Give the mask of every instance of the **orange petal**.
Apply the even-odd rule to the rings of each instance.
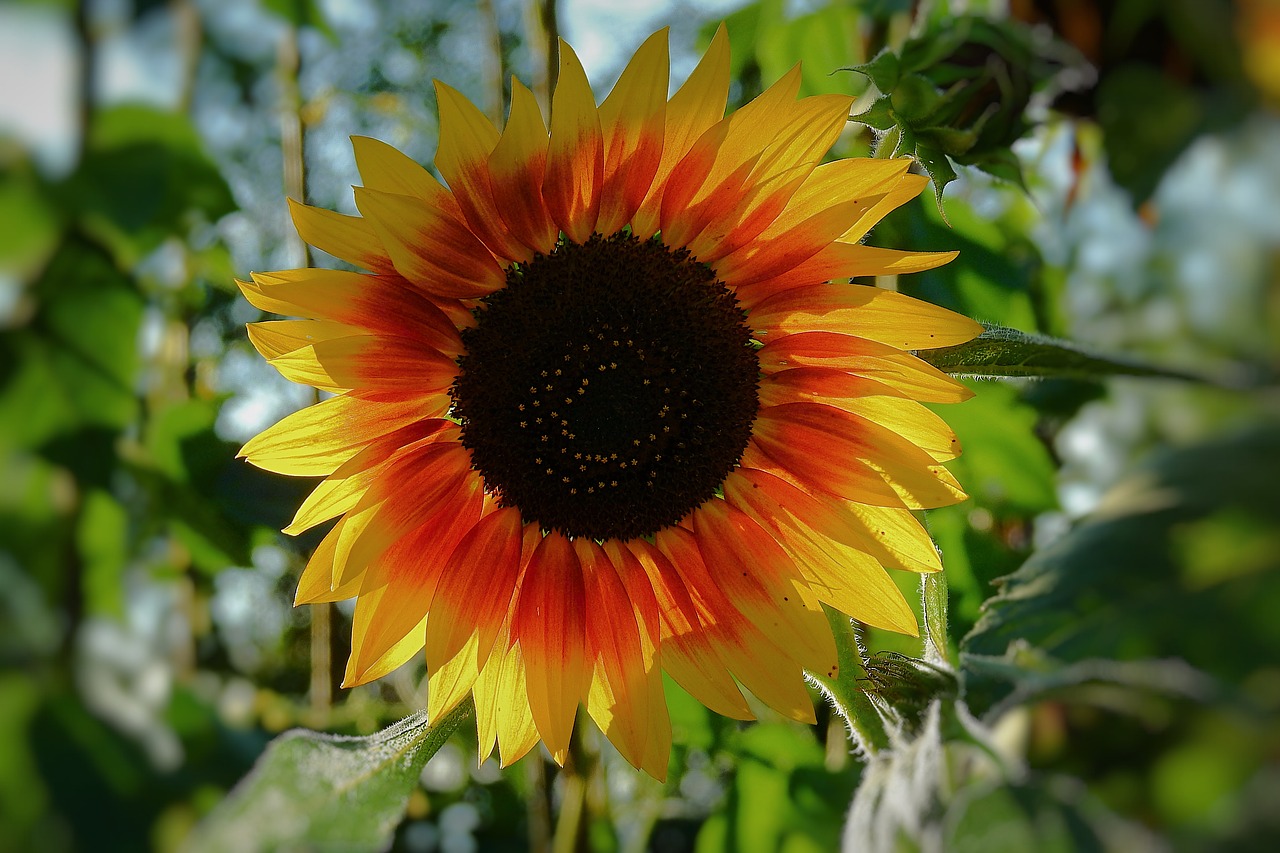
[[[624,588],[640,632],[642,659],[653,662],[654,672],[647,681],[648,695],[640,700],[650,703],[650,721],[659,720],[658,724],[650,727],[646,752],[639,765],[658,779],[664,779],[671,751],[671,731],[662,674],[662,659],[659,651],[662,633],[658,602],[643,566],[632,551],[617,541],[605,542],[603,548]],[[742,702],[741,694],[734,688],[738,703]]]
[[[812,486],[838,496],[868,504],[916,509],[948,505],[964,499],[965,494],[953,486],[954,480],[927,453],[884,428],[833,407],[811,403],[792,403],[760,410],[752,442],[771,459]],[[744,464],[755,465],[744,456]]]
[[[357,205],[376,230],[400,274],[428,294],[448,298],[473,298],[483,296],[505,285],[505,274],[490,252],[473,233],[468,224],[419,198],[357,187],[355,193]]]
[[[847,541],[865,542],[828,503],[768,474],[748,468],[739,468],[725,480],[725,499],[741,509],[771,533],[804,573],[809,586],[824,603],[873,626],[915,635],[917,630],[914,614],[897,586],[875,559]]]
[[[724,482],[724,499],[778,534],[777,523],[785,523],[792,528],[810,530],[823,547],[827,547],[826,538],[845,547],[838,549],[837,557],[848,562],[866,562],[860,557],[850,557],[847,548],[864,553],[884,567],[923,574],[941,570],[942,566],[932,540],[908,509],[897,507],[871,507],[805,489],[795,482],[751,467],[739,466]],[[835,589],[843,589],[856,598],[861,580],[833,586],[828,579],[819,580],[796,558],[819,598]],[[824,602],[846,612],[844,604],[850,601],[823,598]],[[777,535],[778,541],[786,545],[787,535]]]
[[[548,145],[548,131],[535,98],[530,90],[513,77],[510,115],[501,137],[489,157],[488,166],[493,184],[502,188],[503,204],[497,209],[513,236],[535,252],[547,254],[554,249],[559,231],[543,203],[542,188],[546,169]]]
[[[636,215],[632,217],[633,233],[645,240],[658,230],[662,203],[668,178],[672,171],[704,133],[723,118],[730,84],[730,53],[726,27],[720,24],[707,51],[687,80],[670,100],[666,108],[664,142],[660,161],[649,190]]]
[[[640,572],[624,569],[620,573],[632,600],[642,601],[646,587],[655,598],[658,610],[663,666],[676,682],[698,701],[717,713],[737,719],[755,719],[749,707],[712,643],[682,578],[664,554],[643,540],[633,540],[622,545],[611,540],[604,545],[617,567],[626,567],[632,560],[642,568]]]
[[[944,403],[961,402],[974,396],[970,389],[918,358],[887,345],[864,339],[830,332],[805,332],[776,338],[759,350],[758,355],[762,371],[767,374],[798,367],[816,367],[833,369],[874,380],[899,395],[926,402]]]
[[[650,188],[662,157],[669,72],[669,62],[667,42],[668,28],[664,28],[648,38],[635,53],[612,90],[599,109],[604,146],[600,217],[595,229],[604,236],[611,235],[627,223],[639,208]]]
[[[457,440],[457,426],[451,421],[435,418],[417,421],[373,441],[341,466],[317,486],[299,508],[293,520],[282,532],[295,535],[354,508],[369,485],[382,469],[382,464],[403,447],[433,436],[438,440]]]
[[[363,392],[352,392],[306,408],[284,418],[246,443],[238,455],[258,467],[277,473],[298,476],[328,476],[370,442],[420,419],[433,417],[428,401],[421,398]]]
[[[813,255],[795,266],[771,278],[747,281],[745,275],[737,282],[736,291],[740,303],[747,311],[753,311],[757,306],[776,294],[798,288],[832,281],[846,284],[851,277],[907,274],[935,268],[951,261],[957,256],[956,252],[908,252],[871,247],[837,241],[828,244]]]
[[[525,572],[513,620],[513,633],[524,654],[527,676],[527,692],[532,715],[545,744],[558,764],[565,761],[579,700],[585,697],[590,682],[585,657],[585,595],[581,568],[569,540],[556,531],[546,535],[535,551]]]
[[[649,744],[651,738],[658,737],[656,729],[670,726],[664,701],[655,706],[649,699],[662,692],[652,690],[649,681],[661,681],[661,671],[651,655],[646,659],[641,633],[631,600],[611,561],[595,542],[579,538],[573,541],[584,579],[586,652],[593,669],[586,704],[589,713],[603,732],[633,766],[647,769],[660,779],[665,777],[666,761],[664,756],[660,767],[646,767],[646,758],[652,754]]]
[[[960,454],[960,445],[957,436],[940,417],[914,400],[904,398],[892,389],[876,381],[829,368],[803,367],[765,375],[759,387],[760,406],[766,407],[804,401],[823,403],[866,419],[889,429],[927,452],[937,461],[951,460]]]
[[[600,193],[603,180],[603,140],[599,114],[588,80],[579,60],[568,44],[561,39],[559,79],[553,96],[550,140],[546,173],[543,186],[543,197],[552,218],[572,242],[584,243],[595,229],[600,207]]]
[[[448,183],[467,222],[474,233],[491,251],[505,262],[530,260],[532,253],[508,231],[501,216],[488,168],[488,161],[500,138],[489,119],[455,89],[436,81],[435,86],[440,122],[439,144],[434,163]]]
[[[713,266],[719,278],[732,286],[739,287],[784,275],[795,275],[796,268],[828,246],[842,233],[857,216],[860,204],[856,199],[834,205],[817,213],[786,231],[773,237],[761,237],[718,260]]]
[[[351,683],[364,683],[381,675],[371,673],[370,667],[384,661],[386,654],[413,630],[416,643],[410,654],[422,649],[426,638],[425,618],[432,605],[439,580],[453,548],[479,522],[482,500],[477,481],[463,483],[444,500],[447,506],[428,517],[424,523],[402,535],[366,573],[353,622],[352,653],[347,675]]]
[[[689,201],[683,216],[673,219],[672,245],[687,245],[702,262],[712,263],[760,239],[768,240],[778,217],[793,207],[790,199],[806,182],[824,152],[830,147],[846,124],[850,99],[844,96],[821,96],[790,103],[798,77],[793,73],[759,99],[763,118],[737,112],[727,122],[728,132],[717,153],[716,168],[723,168],[726,163],[750,164],[748,180],[737,185],[729,182],[716,186],[716,169],[703,179],[703,188]],[[774,133],[761,134],[761,123],[767,120]],[[666,205],[664,201],[664,240],[668,239]],[[778,90],[771,103],[766,99]],[[684,170],[688,158],[678,169]]]
[[[750,315],[750,323],[757,332],[767,335],[766,344],[780,334],[816,331],[833,332],[865,338],[904,350],[917,350],[956,345],[972,339],[982,332],[982,326],[969,318],[932,304],[880,288],[856,285],[828,284],[800,287],[778,293],[754,308]]]
[[[330,391],[340,391],[357,388],[373,391],[438,392],[448,388],[456,376],[458,368],[455,362],[438,351],[410,339],[375,335],[354,335],[313,342],[267,359],[286,379]],[[270,326],[309,321],[276,321],[250,325],[250,340]]]
[[[804,601],[811,595],[791,558],[763,528],[742,512],[721,500],[711,500],[692,513],[694,531],[709,574],[736,611],[769,638],[785,638],[788,653],[807,669],[834,677],[837,666],[837,652],[827,620],[816,600]]]
[[[370,275],[338,270],[306,269],[253,274],[251,283],[238,282],[247,300],[256,307],[276,314],[302,316],[331,321],[383,334],[417,339],[452,357],[459,354],[461,346],[455,326],[435,304],[413,290],[407,281],[397,275]]]
[[[478,478],[470,467],[470,456],[461,446],[452,442],[438,442],[428,439],[402,449],[389,461],[352,510],[346,515],[343,536],[338,540],[335,561],[335,583],[342,583],[380,557],[404,535],[424,523],[438,511],[448,511],[450,497]]]
[[[364,219],[310,206],[288,199],[289,208],[298,235],[308,244],[341,260],[377,273],[394,273],[394,267],[372,226]]]
[[[519,511],[512,507],[491,512],[478,522],[452,552],[435,593],[432,618],[428,620],[426,639],[426,656],[428,668],[433,671],[458,655],[472,641],[470,656],[476,669],[483,667],[505,620],[517,585],[522,531]]]
[[[726,499],[758,520],[774,511],[780,521],[786,519],[803,520],[803,526],[824,538],[864,553],[883,566],[918,573],[939,572],[942,567],[935,547],[924,528],[910,511],[902,508],[874,507],[841,499],[805,489],[795,481],[748,467],[739,467],[726,481]],[[847,585],[854,594],[862,581]],[[757,495],[768,501],[763,507],[756,504]],[[776,529],[771,523],[763,525],[770,530]],[[812,576],[806,573],[812,584]]]
[[[696,236],[687,241],[688,248],[701,262],[710,264],[746,245],[768,227],[784,208],[792,195],[805,179],[809,167],[804,166],[776,175],[768,180],[755,183],[735,203],[722,205],[723,212],[706,217],[707,221]],[[709,206],[721,204],[717,197]]]
[[[699,617],[717,653],[728,665],[733,674],[758,698],[779,712],[793,719],[812,723],[815,719],[812,702],[805,687],[801,665],[787,650],[761,631],[731,605],[705,565],[695,535],[682,527],[669,527],[655,535],[656,545],[676,569],[698,610]]]

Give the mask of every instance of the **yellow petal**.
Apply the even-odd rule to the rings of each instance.
[[[959,440],[943,419],[914,400],[896,394],[894,390],[873,380],[826,368],[809,367],[792,369],[766,375],[761,383],[759,391],[760,406],[764,407],[802,401],[825,403],[886,427],[926,451],[938,462],[955,458],[960,452]]]
[[[261,468],[277,473],[298,476],[327,476],[375,439],[422,418],[431,417],[429,404],[421,398],[385,399],[377,395],[353,392],[321,402],[286,417],[245,444],[238,456]]]
[[[532,252],[511,234],[504,224],[489,173],[488,161],[501,136],[487,117],[456,90],[438,81],[435,85],[440,122],[439,144],[434,163],[448,183],[468,224],[477,237],[505,264],[511,261],[525,261],[532,258]]]
[[[290,212],[296,229],[303,240],[318,249],[344,261],[374,272],[383,273],[393,272],[394,268],[372,227],[364,219],[310,206],[288,199]]]
[[[502,188],[504,202],[498,209],[510,232],[525,245],[537,252],[549,254],[554,248],[559,232],[543,201],[542,188],[547,163],[548,131],[535,98],[529,89],[513,78],[511,111],[501,137],[489,158],[488,165],[493,184]]]
[[[392,259],[398,272],[430,295],[451,298],[473,298],[483,296],[504,286],[505,276],[499,264],[467,223],[422,199],[364,188],[355,188],[356,204],[374,227]]]
[[[578,703],[587,693],[589,674],[585,658],[584,589],[580,564],[568,540],[553,530],[544,537],[532,556],[522,581],[513,621],[513,633],[522,650],[527,671],[527,692],[531,713],[545,744],[555,760],[562,764],[566,758]]]
[[[584,243],[595,229],[600,207],[600,192],[603,181],[603,140],[598,110],[588,80],[579,60],[568,44],[560,40],[560,72],[553,99],[547,167],[543,185],[543,197],[551,217],[571,241]]]
[[[925,402],[944,403],[962,402],[972,397],[974,393],[964,385],[918,358],[888,345],[860,338],[829,332],[805,332],[776,338],[757,351],[761,369],[767,374],[799,367],[830,368],[876,381],[896,395]]]
[[[770,342],[779,334],[815,331],[835,332],[877,341],[902,350],[918,350],[956,345],[972,339],[983,331],[980,324],[964,316],[924,301],[879,288],[844,284],[828,284],[800,287],[778,293],[754,308],[750,316],[750,324]]]
[[[361,334],[359,328],[327,320],[281,320],[246,324],[249,340],[263,357],[270,360],[318,342]]]
[[[442,311],[398,275],[369,275],[346,271],[319,269],[303,269],[252,274],[252,282],[237,282],[248,301],[262,310],[279,314],[309,317],[385,334],[422,340],[426,344],[455,358],[461,347],[456,327]]]
[[[428,170],[389,144],[369,137],[352,136],[351,140],[357,165],[364,187],[381,192],[416,197],[430,202],[435,206],[449,205],[448,192]]]
[[[606,236],[615,232],[630,220],[648,193],[662,157],[669,72],[669,62],[667,42],[668,28],[663,28],[648,38],[635,53],[610,94],[600,106],[599,112],[604,142],[604,159],[600,216],[595,230]]]
[[[442,392],[450,386],[457,374],[457,364],[439,352],[406,338],[365,335],[353,335],[313,342],[267,359],[286,379],[330,391],[358,388],[374,391],[398,391],[423,393]]]
[[[419,613],[411,616],[405,608],[389,607],[403,598],[403,592],[385,585],[373,589],[363,589],[357,600],[352,622],[352,648],[344,675],[343,688],[369,682],[389,673],[405,663],[422,649],[425,637],[425,614]]]
[[[812,509],[814,517],[822,518],[820,501],[783,481],[748,468],[740,468],[726,478],[725,498],[770,531],[804,573],[810,587],[823,602],[870,625],[913,635],[918,632],[914,614],[898,587],[874,559],[859,549],[825,535],[811,526],[803,509]],[[826,530],[837,526],[827,523]]]
[[[720,24],[707,51],[686,81],[670,100],[666,108],[664,141],[661,159],[647,195],[632,220],[633,232],[642,239],[650,237],[658,230],[662,202],[668,177],[698,139],[724,116],[730,81],[730,52],[726,27]]]
[[[493,650],[473,686],[476,706],[479,759],[482,763],[492,750],[495,742],[499,749],[501,766],[507,766],[527,753],[540,740],[529,708],[523,658],[519,647],[510,641],[509,625],[505,623],[494,644]]]
[[[333,561],[337,540],[340,535],[343,522],[340,520],[324,537],[313,553],[299,579],[294,602],[295,606],[306,604],[337,601],[352,598],[358,593],[362,575],[345,585],[336,588],[332,587]]]

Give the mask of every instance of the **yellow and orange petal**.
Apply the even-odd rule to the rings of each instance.
[[[724,116],[729,82],[728,42],[723,26],[688,81],[669,99],[666,31],[644,42],[609,96],[598,105],[573,49],[562,43],[560,79],[547,123],[530,91],[515,81],[509,120],[500,131],[457,91],[438,83],[441,136],[435,164],[445,183],[382,142],[356,137],[358,217],[290,204],[302,238],[365,272],[306,269],[257,274],[239,285],[252,305],[294,319],[250,325],[250,340],[283,376],[337,395],[280,421],[244,446],[241,456],[271,472],[324,478],[285,532],[295,533],[337,518],[298,581],[298,603],[357,597],[346,685],[367,683],[422,653],[429,671],[429,713],[440,715],[473,694],[482,759],[496,747],[506,765],[542,742],[562,762],[580,704],[629,763],[664,779],[672,738],[661,678],[664,672],[712,710],[744,720],[754,716],[741,688],[784,716],[813,721],[804,671],[835,674],[836,653],[822,608],[831,607],[873,626],[915,634],[912,610],[886,570],[938,572],[938,556],[913,511],[961,501],[965,495],[943,464],[960,453],[954,433],[921,403],[962,402],[970,392],[913,353],[968,341],[982,330],[972,320],[888,290],[848,284],[849,277],[910,273],[948,262],[955,253],[902,252],[860,245],[875,221],[918,194],[925,184],[905,160],[823,160],[847,121],[850,98],[798,97],[798,67],[736,113]],[[727,415],[688,398],[717,392],[667,375],[716,370],[717,361],[669,368],[651,316],[703,311],[704,287],[750,347],[732,350],[750,369],[727,373],[750,411]],[[467,390],[485,337],[486,371],[524,380],[531,344],[493,336],[499,306],[516,288],[529,320],[564,336],[567,379],[551,366],[517,392]],[[685,489],[701,459],[662,460],[726,418],[737,419],[743,440]],[[544,467],[559,516],[517,499],[510,477],[542,478]],[[541,436],[524,450],[484,446],[489,410],[511,420],[512,437]],[[643,381],[671,393],[630,425],[638,404],[621,391]],[[643,262],[668,287],[671,301],[632,294],[655,284],[627,278]],[[616,298],[645,308],[625,323],[604,309]],[[559,262],[569,285],[528,283]],[[657,521],[619,523],[641,501]],[[576,506],[593,519],[575,524]]]

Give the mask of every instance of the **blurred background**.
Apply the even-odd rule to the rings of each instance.
[[[953,32],[964,15],[989,23],[920,68],[937,87],[980,79],[942,132],[916,134],[932,173],[954,172],[941,213],[930,193],[887,219],[870,238],[881,246],[962,252],[959,261],[897,286],[980,319],[1205,377],[1207,382],[1125,378],[975,383],[976,399],[943,410],[967,448],[954,469],[974,497],[928,517],[951,583],[950,643],[965,656],[967,700],[1037,775],[1068,781],[1093,808],[1174,850],[1274,850],[1280,832],[1280,393],[1280,0],[934,0],[655,0],[617,4],[594,0],[216,0],[5,0],[0,22],[0,851],[175,851],[278,733],[293,726],[368,734],[424,705],[421,662],[363,688],[340,690],[352,611],[344,604],[291,607],[294,581],[318,537],[279,534],[312,483],[273,476],[233,459],[246,438],[314,399],[312,390],[283,381],[248,346],[243,324],[261,318],[232,285],[250,271],[340,263],[303,246],[290,229],[285,196],[354,214],[351,134],[377,136],[429,164],[437,137],[432,78],[448,81],[500,123],[512,74],[546,97],[557,33],[576,47],[600,98],[647,34],[670,25],[674,85],[684,79],[722,19],[733,44],[732,106],[742,104],[801,60],[805,91],[859,95],[857,111],[879,102],[867,75],[845,70],[924,33]],[[589,728],[574,766],[562,772],[537,751],[508,769],[475,764],[475,732],[465,727],[426,767],[393,844],[404,851],[557,850],[833,850],[860,773],[841,723],[819,704],[819,726],[797,726],[767,713],[749,726],[714,716],[669,684],[676,750],[666,784],[636,774]],[[834,153],[866,156],[880,132],[852,123]],[[1018,654],[1038,661],[1011,677],[989,665]],[[919,653],[909,641],[871,637],[873,649]],[[1028,561],[1021,583],[992,584]]]

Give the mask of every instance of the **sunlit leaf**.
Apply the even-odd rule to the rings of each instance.
[[[921,352],[920,357],[949,374],[984,377],[1060,377],[1091,378],[1114,375],[1167,378],[1197,381],[1204,381],[1203,377],[1183,371],[1151,365],[1123,357],[1097,354],[1072,343],[986,323],[985,331],[977,338],[965,344]]]
[[[76,540],[81,563],[86,603],[91,614],[119,617],[124,614],[124,572],[129,552],[129,527],[127,510],[119,502],[104,491],[94,490],[85,495],[78,520]]]
[[[187,844],[186,853],[240,852],[254,850],[380,851],[387,848],[423,767],[472,711],[469,701],[432,726],[422,713],[416,714],[376,734],[364,737],[334,736],[300,729],[285,733],[271,743],[250,774],[206,820]]]
[[[760,723],[739,732],[733,745],[737,764],[724,809],[705,824],[698,837],[695,849],[701,853],[740,851],[755,853],[783,850],[805,853],[833,850],[838,846],[840,823],[856,778],[848,773],[834,773],[825,769],[823,748],[809,731],[786,723]]]

